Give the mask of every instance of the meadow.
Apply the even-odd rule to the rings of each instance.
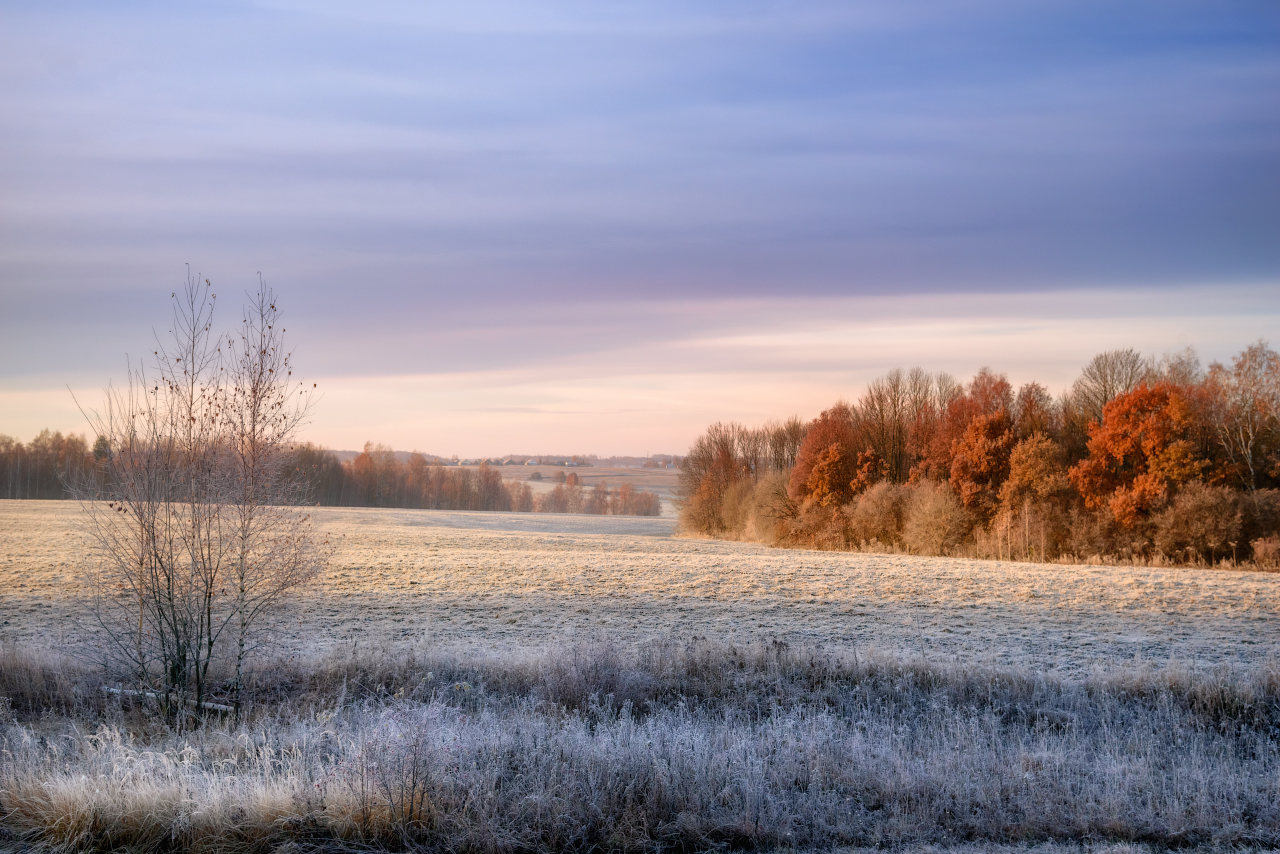
[[[256,663],[253,707],[248,721],[211,720],[197,730],[175,733],[145,707],[101,690],[115,683],[94,661],[95,630],[82,581],[87,558],[73,502],[0,501],[0,698],[0,845],[199,850],[387,848],[492,851],[936,846],[1258,847],[1280,845],[1280,589],[1275,575],[1219,569],[1073,566],[800,550],[673,536],[673,519],[320,508],[316,523],[340,543],[330,571],[278,610],[274,646]]]

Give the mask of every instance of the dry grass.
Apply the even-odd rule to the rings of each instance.
[[[1089,840],[1175,846],[1272,846],[1280,843],[1280,670],[1129,671],[1075,683],[1026,672],[838,655],[772,643],[743,648],[693,640],[632,648],[574,647],[552,654],[469,659],[422,649],[276,665],[264,676],[274,694],[248,726],[218,725],[177,737],[122,707],[83,711],[77,719],[16,719],[0,726],[0,821],[13,838],[66,849],[270,850],[291,842],[320,848],[425,846],[433,850],[506,851],[658,850],[662,848],[890,846]]]
[[[1255,573],[1210,569],[1068,566],[890,555],[777,550],[754,544],[673,537],[667,519],[332,509],[318,512],[322,527],[345,538],[329,575],[278,614],[284,651],[307,656],[335,649],[428,643],[473,649],[540,648],[603,636],[625,644],[658,637],[700,634],[739,644],[774,635],[793,644],[868,649],[941,661],[972,661],[1083,675],[1098,667],[1175,661],[1198,667],[1280,658],[1280,577]],[[28,647],[65,648],[81,635],[74,623],[87,617],[78,584],[84,558],[73,536],[76,507],[66,502],[0,502],[0,632]]]
[[[672,537],[670,520],[371,510],[322,510],[321,524],[344,538],[333,572],[279,615],[277,659],[257,667],[253,720],[175,736],[147,711],[104,694],[78,583],[84,560],[73,531],[74,504],[4,501],[0,507],[0,780],[0,847],[29,843],[62,849],[247,850],[423,847],[450,852],[878,846],[970,850],[1044,843],[1050,853],[1085,844],[1128,852],[1160,847],[1280,846],[1280,686],[1277,576],[1217,570],[1068,567],[884,555],[772,550],[756,545]]]

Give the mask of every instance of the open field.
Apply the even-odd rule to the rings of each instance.
[[[751,544],[674,537],[671,519],[325,508],[317,511],[319,526],[342,541],[328,576],[282,609],[279,620],[292,652],[318,653],[354,645],[384,647],[429,644],[462,649],[546,648],[574,639],[631,643],[659,637],[700,635],[738,643],[768,637],[832,648],[865,649],[941,661],[988,662],[1070,674],[1137,662],[1202,666],[1259,662],[1280,652],[1280,575],[1183,568],[1086,567],[773,549]],[[80,579],[87,558],[75,528],[78,509],[73,502],[0,502],[0,633],[26,646],[66,648],[90,629]]]
[[[320,525],[343,539],[330,574],[279,612],[282,645],[252,673],[253,717],[177,732],[150,709],[104,691],[80,580],[86,558],[72,503],[0,501],[0,848],[264,851],[424,850],[506,852],[830,849],[839,846],[973,852],[1160,851],[1170,847],[1242,850],[1280,846],[1280,668],[1277,664],[1277,576],[1220,570],[1071,567],[767,549],[754,545],[673,537],[670,519],[370,510],[319,510]]]
[[[679,481],[679,471],[674,469],[617,468],[601,467],[580,467],[547,466],[504,466],[498,468],[504,480],[528,482],[536,495],[552,491],[556,484],[554,478],[559,474],[576,473],[583,488],[588,489],[602,483],[613,489],[630,483],[635,489],[656,493],[661,500],[662,516],[673,518],[676,514],[675,499]],[[535,471],[542,475],[542,480],[529,480]]]

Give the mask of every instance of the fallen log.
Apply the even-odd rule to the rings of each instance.
[[[164,695],[160,692],[148,690],[126,689],[119,687],[103,686],[105,692],[122,696],[143,697],[158,700]],[[189,698],[184,702],[188,705],[208,710],[230,713],[234,712],[233,706],[205,701],[198,703],[193,699]]]

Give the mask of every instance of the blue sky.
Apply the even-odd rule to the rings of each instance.
[[[42,425],[81,430],[66,389],[92,397],[166,323],[168,294],[190,266],[222,290],[224,320],[260,270],[281,295],[301,370],[326,388],[309,435],[331,446],[354,447],[367,438],[440,453],[681,451],[708,420],[810,415],[890,367],[917,363],[967,376],[984,363],[1061,389],[1095,351],[1129,345],[1155,353],[1191,345],[1220,360],[1280,327],[1280,11],[1275,2],[600,3],[288,4],[4,4],[0,20],[0,431],[25,439]]]

